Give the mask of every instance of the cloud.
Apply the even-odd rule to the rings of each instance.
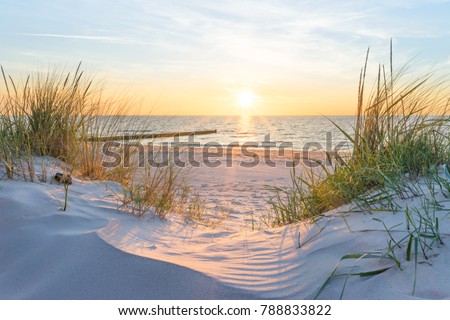
[[[59,56],[59,60],[64,61],[73,57],[94,63],[104,69],[116,72],[121,68],[127,68],[131,77],[189,79],[193,77],[221,82],[228,81],[257,82],[324,83],[328,80],[353,83],[358,75],[367,47],[371,46],[371,62],[385,61],[389,53],[389,38],[394,38],[395,48],[402,49],[395,52],[396,62],[406,61],[422,50],[435,51],[439,37],[448,36],[446,2],[438,0],[415,1],[399,0],[390,1],[386,0],[362,2],[355,0],[340,1],[322,0],[309,1],[291,0],[266,1],[260,0],[232,1],[185,0],[151,1],[139,0],[117,1],[113,6],[107,1],[79,1],[70,5],[51,4],[52,10],[39,11],[40,6],[30,9],[31,14],[21,21],[5,11],[5,18],[10,19],[14,29],[23,37],[66,39],[63,45],[41,41],[22,41],[18,50],[33,50]],[[18,16],[24,15],[24,9],[14,13]],[[50,17],[48,12],[59,12]],[[18,44],[11,40],[12,48]],[[119,44],[110,47],[104,44]]]
[[[70,39],[81,40],[96,41],[112,43],[142,43],[142,41],[139,41],[121,38],[116,37],[104,36],[98,36],[76,35],[60,34],[42,33],[18,33],[18,35],[25,36],[39,37],[58,38]]]

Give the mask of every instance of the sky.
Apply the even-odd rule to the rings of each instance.
[[[399,68],[413,58],[415,69],[446,68],[450,65],[450,1],[429,0],[423,1],[391,0],[364,1],[242,0],[228,1],[184,0],[136,1],[132,0],[20,1],[1,0],[0,5],[0,63],[8,74],[22,79],[31,73],[54,65],[73,69],[81,60],[85,68],[99,79],[106,79],[110,92],[125,90],[130,95],[142,98],[142,112],[158,115],[224,115],[246,113],[266,115],[343,115],[354,114],[360,68],[363,64],[367,49],[370,45],[369,73],[375,74],[379,63],[387,63],[389,58],[389,40],[393,38],[394,54],[394,65]]]

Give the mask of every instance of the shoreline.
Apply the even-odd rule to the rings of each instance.
[[[346,150],[337,152],[333,151],[317,150],[310,151],[304,150],[269,148],[256,148],[234,145],[230,147],[214,146],[199,147],[182,145],[178,146],[173,146],[157,144],[146,144],[133,143],[123,145],[117,142],[103,145],[102,149],[103,155],[107,157],[104,163],[114,163],[119,164],[118,159],[134,159],[141,167],[144,160],[151,165],[155,162],[159,167],[163,163],[180,163],[188,164],[195,167],[201,164],[208,166],[218,167],[225,163],[228,167],[233,163],[238,162],[249,168],[256,166],[260,163],[264,163],[271,167],[280,162],[284,162],[284,166],[290,168],[296,167],[302,164],[311,167],[318,167],[320,162],[330,166],[336,161],[345,161],[351,157],[351,151]]]

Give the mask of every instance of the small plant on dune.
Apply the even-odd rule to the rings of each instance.
[[[204,200],[198,192],[191,194],[191,196],[189,202],[187,206],[186,211],[184,215],[184,220],[189,223],[200,222],[204,222],[206,213],[205,201]]]
[[[286,188],[272,188],[274,196],[270,201],[277,224],[284,224],[307,219],[314,215],[318,215],[342,205],[365,197],[366,201],[359,201],[360,204],[367,203],[367,195],[378,189],[388,187],[400,193],[406,193],[404,180],[411,180],[423,175],[429,175],[434,166],[448,162],[450,146],[447,134],[450,128],[450,119],[448,115],[449,96],[445,96],[445,81],[433,80],[433,74],[427,74],[409,82],[402,82],[402,76],[407,68],[402,68],[399,73],[394,73],[392,59],[392,44],[389,70],[380,64],[374,91],[367,101],[364,98],[369,50],[360,75],[356,121],[353,133],[344,131],[335,124],[353,145],[352,155],[346,162],[340,158],[333,162],[333,167],[327,167],[323,161],[318,160],[320,170],[308,170],[301,176],[291,175],[292,185]]]
[[[129,181],[128,185],[123,187],[123,192],[121,196],[122,203],[120,208],[140,217],[150,212],[162,219],[166,218],[167,214],[172,213],[181,213],[186,207],[190,190],[186,183],[184,173],[182,169],[177,167],[172,162],[165,166],[155,168],[148,166],[142,169],[138,169],[134,174],[133,178]]]
[[[450,197],[450,174],[448,170],[446,165],[444,165],[444,172],[447,176],[445,178],[441,177],[436,171],[433,177],[434,182],[437,184],[445,198],[449,199]]]
[[[68,203],[68,199],[69,187],[71,185],[71,181],[70,174],[69,175],[65,174],[62,181],[64,188],[64,203],[62,207],[62,211],[66,211]]]
[[[69,185],[68,183],[64,183],[64,206],[62,207],[62,211],[66,211],[67,207],[67,203],[69,200]]]
[[[270,186],[269,189],[274,192],[274,197],[268,201],[271,210],[269,211],[268,216],[264,223],[269,226],[278,226],[285,225],[302,220],[310,219],[316,216],[322,212],[317,203],[318,199],[314,199],[314,194],[310,193],[309,191],[316,178],[314,175],[310,175],[311,179],[309,181],[304,179],[299,179],[294,168],[291,173],[291,186],[287,188],[286,187]]]
[[[230,215],[229,208],[221,208],[217,211],[212,208],[209,210],[207,210],[206,202],[200,193],[196,192],[190,192],[186,205],[182,213],[182,217],[184,221],[190,224],[206,226],[206,227],[214,229],[222,225],[222,223],[228,219]],[[211,210],[213,212],[207,212]]]
[[[382,273],[390,269],[399,262],[395,258],[391,256],[387,256],[381,252],[375,251],[376,252],[355,253],[347,254],[343,256],[332,271],[330,275],[322,285],[317,291],[313,297],[313,299],[318,299],[320,295],[324,292],[330,282],[338,278],[344,278],[344,282],[342,288],[339,299],[342,299],[344,294],[347,283],[350,277],[354,276],[365,277],[369,277],[377,275]],[[375,269],[364,271],[355,271],[358,265],[368,260],[377,260],[375,261],[383,260],[392,261],[391,265]],[[342,267],[342,264],[348,261],[353,261],[353,263],[348,267],[349,271],[345,272],[339,272]]]
[[[193,192],[187,181],[187,170],[183,168],[176,166],[174,162],[169,159],[164,163],[160,165],[153,165],[141,162],[139,166],[135,165],[143,159],[139,159],[139,152],[135,149],[131,148],[129,153],[126,153],[130,159],[124,159],[120,166],[113,168],[107,172],[107,176],[112,179],[124,173],[127,175],[127,179],[120,178],[122,187],[120,193],[113,192],[120,204],[119,209],[137,216],[142,217],[146,215],[153,215],[165,220],[169,214],[178,214],[185,222],[195,223],[210,224],[205,217],[206,215],[205,203],[199,193]],[[157,151],[153,156],[160,160],[161,156]],[[124,162],[128,165],[123,167]]]

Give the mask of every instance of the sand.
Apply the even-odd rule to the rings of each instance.
[[[69,204],[66,213],[60,210],[63,197],[63,187],[55,183],[46,183],[0,180],[0,299],[312,299],[345,254],[379,251],[386,252],[390,238],[382,224],[374,218],[383,220],[387,228],[394,228],[393,237],[400,238],[406,234],[406,216],[400,212],[347,213],[352,206],[347,206],[331,211],[314,223],[307,222],[269,229],[260,220],[268,210],[267,200],[270,195],[267,185],[287,185],[291,171],[280,158],[275,169],[261,164],[253,168],[246,168],[233,163],[232,167],[207,168],[203,166],[189,170],[190,182],[205,200],[209,221],[201,224],[187,222],[175,215],[164,221],[150,215],[140,219],[117,210],[118,202],[111,191],[120,188],[115,183],[107,182],[74,180],[69,190]],[[368,277],[350,276],[343,290],[346,277],[341,277],[330,282],[317,298],[324,299],[358,299],[450,299],[450,253],[448,247],[450,231],[448,211],[437,211],[443,245],[434,245],[426,260],[422,255],[418,256],[417,271],[413,261],[406,261],[406,246],[396,250],[402,271],[389,259],[368,259],[360,261],[344,261],[339,270],[343,272],[367,271],[388,268],[386,272]],[[419,197],[397,201],[404,207],[418,205],[421,201]],[[443,193],[436,189],[436,198],[444,208],[449,209],[450,205]],[[413,294],[414,277],[417,283]]]

